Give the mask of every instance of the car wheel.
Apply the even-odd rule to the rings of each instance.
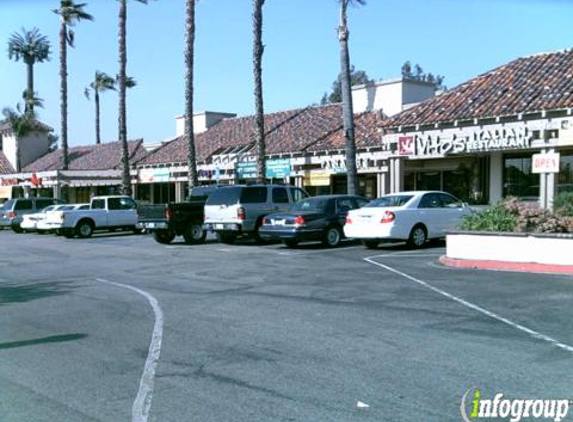
[[[81,221],[76,227],[76,235],[81,238],[88,238],[92,236],[93,232],[93,226],[91,222],[87,221]]]
[[[202,224],[189,224],[185,229],[183,235],[184,239],[187,244],[197,244],[204,243],[206,236],[206,232],[203,228]]]
[[[155,241],[161,244],[168,244],[172,242],[175,237],[175,234],[170,231],[166,230],[159,230],[153,232],[153,237]]]
[[[379,243],[379,241],[375,240],[363,240],[362,243],[366,248],[371,249],[375,249],[378,247]]]
[[[339,245],[342,238],[342,233],[341,229],[337,226],[332,226],[327,228],[323,235],[323,245],[330,247],[335,247]]]
[[[21,225],[14,225],[11,227],[14,232],[20,234],[21,232],[22,234],[24,230],[19,226]]]
[[[227,244],[232,244],[234,243],[236,239],[236,235],[232,234],[222,233],[217,233],[217,238],[219,242]]]
[[[284,240],[284,243],[287,247],[292,248],[296,247],[297,246],[299,242],[296,240]]]
[[[427,239],[427,235],[426,228],[420,224],[413,227],[410,233],[408,240],[408,245],[415,248],[420,248],[426,243]]]

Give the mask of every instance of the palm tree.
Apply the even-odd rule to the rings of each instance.
[[[74,47],[74,32],[69,28],[77,22],[84,20],[93,20],[94,17],[84,11],[85,3],[77,4],[72,0],[60,0],[60,8],[52,11],[61,17],[60,40],[60,83],[61,105],[61,136],[63,155],[63,163],[62,167],[64,170],[68,169],[69,160],[68,153],[67,114],[67,46]],[[64,191],[64,197],[67,192]]]
[[[29,31],[23,28],[20,33],[13,33],[8,42],[8,53],[9,59],[13,59],[16,61],[22,60],[26,65],[27,69],[27,89],[25,95],[31,99],[35,94],[34,89],[34,67],[35,63],[40,63],[50,60],[50,43],[46,36],[41,35],[38,29],[34,28]],[[26,103],[26,110],[30,107],[33,111],[33,104]]]
[[[253,0],[253,56],[255,107],[255,136],[257,148],[257,183],[264,183],[266,178],[265,159],[265,144],[264,121],[263,90],[262,89],[262,56],[264,51],[264,47],[262,43],[262,38],[263,16],[262,10],[265,0]]]
[[[122,193],[125,195],[131,195],[132,193],[127,135],[126,106],[126,93],[127,83],[126,68],[127,64],[126,41],[127,5],[127,0],[120,0],[118,38],[119,54],[119,70],[118,77],[119,109],[118,121],[119,131],[119,139],[122,145],[122,165],[123,169],[122,184]],[[147,4],[149,0],[136,0],[137,2]]]
[[[25,107],[25,111],[23,113],[21,110],[20,104],[18,104],[15,110],[9,108],[5,108],[1,111],[5,118],[5,121],[9,123],[15,138],[16,156],[16,164],[15,169],[18,174],[21,170],[20,140],[26,136],[37,128],[37,115],[32,109]]]
[[[90,91],[93,91],[94,95],[95,107],[95,120],[96,140],[96,144],[101,144],[100,127],[100,99],[99,94],[105,92],[109,90],[115,90],[115,79],[103,72],[96,71],[94,80],[85,89],[84,93],[87,99],[90,100]]]
[[[347,25],[347,8],[348,4],[363,5],[367,2],[364,0],[339,0],[340,4],[340,21],[338,29],[338,35],[340,50],[341,78],[341,86],[343,106],[343,121],[346,155],[347,179],[347,193],[350,195],[356,195],[358,191],[358,185],[356,163],[356,150],[354,128],[354,121],[351,91],[350,62],[348,44],[349,33]]]
[[[186,21],[185,44],[185,138],[187,143],[188,151],[187,161],[188,163],[188,177],[189,195],[190,197],[192,188],[198,185],[198,180],[195,143],[194,137],[193,116],[193,89],[194,55],[195,25],[195,4],[196,0],[186,0]]]

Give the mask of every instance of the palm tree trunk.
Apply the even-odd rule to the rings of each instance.
[[[33,69],[34,63],[30,61],[26,63],[27,71],[27,97],[25,103],[25,112],[33,112],[34,106],[34,100],[33,102],[34,94],[34,80]]]
[[[257,148],[257,183],[264,183],[266,178],[265,155],[264,111],[262,81],[262,59],[264,48],[262,41],[262,36],[263,18],[262,9],[265,0],[253,0],[254,11],[253,12],[253,63],[255,90],[254,88],[256,110],[255,115],[255,136]]]
[[[122,183],[122,193],[125,195],[131,195],[132,193],[127,136],[126,109],[126,85],[125,87],[127,58],[126,49],[126,35],[127,9],[126,0],[121,0],[119,12],[119,76],[118,80],[119,90],[119,111],[118,115],[119,139],[122,145],[122,166],[123,170]]]
[[[95,115],[96,121],[95,120],[96,135],[96,144],[100,144],[101,143],[100,132],[100,104],[99,93],[97,89],[95,91],[95,109],[96,117]]]
[[[185,136],[188,148],[188,154],[187,158],[188,164],[188,174],[189,196],[191,196],[191,189],[198,185],[198,181],[195,144],[194,138],[193,115],[193,89],[194,61],[195,20],[195,0],[186,0],[186,29],[185,52],[185,63],[186,67],[185,82]]]
[[[343,107],[343,119],[346,156],[347,180],[347,193],[350,195],[356,195],[358,191],[358,185],[356,163],[356,152],[354,126],[352,97],[351,93],[350,66],[348,43],[349,34],[347,26],[346,11],[348,0],[341,1],[340,18],[340,24],[338,31],[340,50],[341,80],[341,87]]]
[[[61,135],[63,155],[63,160],[62,169],[67,170],[69,165],[68,152],[67,114],[67,27],[65,23],[62,23],[60,31],[60,80],[61,88],[60,86],[61,104]]]

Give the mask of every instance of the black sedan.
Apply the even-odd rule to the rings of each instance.
[[[348,211],[361,207],[370,201],[360,196],[338,195],[327,195],[307,198],[296,203],[290,208],[289,212],[283,212],[266,215],[262,225],[259,229],[259,234],[262,239],[269,240],[282,240],[288,247],[295,247],[300,241],[322,241],[325,246],[336,247],[344,236],[342,228],[345,223]]]

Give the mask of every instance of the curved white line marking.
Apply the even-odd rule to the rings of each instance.
[[[163,321],[163,314],[158,302],[151,294],[132,286],[98,278],[95,280],[105,283],[128,289],[134,291],[143,296],[147,299],[153,309],[155,316],[155,322],[147,359],[145,363],[144,370],[140,382],[138,393],[132,407],[132,422],[147,422],[151,405],[154,386],[155,371],[160,355],[162,339]]]
[[[495,319],[512,327],[528,334],[532,337],[536,339],[545,341],[555,346],[571,353],[573,353],[573,347],[566,344],[562,343],[557,340],[514,322],[504,317],[498,315],[479,306],[451,294],[414,277],[400,271],[384,264],[378,263],[372,259],[384,257],[384,254],[375,256],[364,258],[364,260],[374,265],[378,266],[420,285],[460,304],[474,310],[491,318]]]

